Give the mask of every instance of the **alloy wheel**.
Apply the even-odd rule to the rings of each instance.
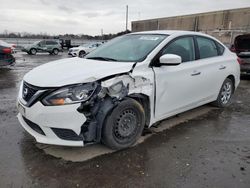
[[[229,101],[231,97],[232,93],[232,84],[230,82],[226,82],[223,86],[222,88],[221,95],[221,101],[223,104],[227,104]]]

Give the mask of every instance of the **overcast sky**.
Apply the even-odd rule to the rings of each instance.
[[[129,30],[131,27],[131,21],[155,18],[189,14],[242,7],[250,7],[250,0],[0,0],[0,33],[6,30],[9,32],[27,32],[36,33],[61,34],[69,33],[80,34],[99,35],[102,28],[105,33],[114,33],[125,30],[125,17],[126,5],[129,5]]]

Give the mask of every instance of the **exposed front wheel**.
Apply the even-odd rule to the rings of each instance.
[[[234,86],[232,80],[228,78],[226,78],[226,79],[223,83],[218,96],[216,101],[213,102],[214,105],[218,107],[223,107],[221,108],[228,106],[230,103],[234,88]]]
[[[31,48],[33,49],[30,49],[30,53],[28,54],[35,55],[36,55],[37,51],[35,48]]]
[[[79,57],[82,58],[86,55],[86,52],[84,51],[80,51],[79,53]]]
[[[58,55],[59,51],[58,49],[53,49],[52,53],[55,55]]]
[[[141,104],[136,101],[137,100],[131,99],[126,99],[120,103],[112,110],[111,114],[107,117],[103,127],[102,138],[102,142],[109,147],[117,150],[125,148],[133,145],[138,139],[141,135],[145,124],[145,113]]]

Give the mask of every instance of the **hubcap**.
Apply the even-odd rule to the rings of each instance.
[[[224,84],[222,88],[221,97],[221,101],[223,104],[227,104],[229,101],[231,97],[232,91],[232,86],[230,82],[228,82]]]
[[[117,119],[115,123],[114,130],[114,134],[117,138],[122,139],[129,138],[133,136],[136,132],[137,126],[137,118],[135,113],[131,110],[125,110],[127,111],[123,111],[119,117]]]

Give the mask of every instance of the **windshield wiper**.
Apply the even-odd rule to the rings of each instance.
[[[105,57],[88,57],[87,59],[101,60],[106,61],[118,61],[116,59]]]

